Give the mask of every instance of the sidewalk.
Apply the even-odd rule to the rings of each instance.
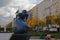
[[[0,40],[9,40],[9,39],[13,33],[0,33]],[[40,37],[38,36],[31,36],[29,40],[43,40],[45,39],[40,39]],[[56,39],[59,40],[60,40],[60,39]]]
[[[11,38],[12,33],[0,33],[0,40],[9,40],[10,36]]]

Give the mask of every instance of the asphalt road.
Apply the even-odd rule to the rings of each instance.
[[[12,33],[0,33],[0,40],[9,40],[10,36],[11,38]],[[40,40],[38,36],[33,36],[28,40]]]
[[[12,33],[0,33],[0,40],[9,40],[10,36],[11,38]]]
[[[10,36],[11,38],[12,33],[0,33],[0,40],[9,40]],[[39,36],[31,36],[29,40],[45,40],[43,39],[39,39]],[[60,39],[59,38],[59,40],[60,40]]]

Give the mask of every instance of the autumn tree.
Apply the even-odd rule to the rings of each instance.
[[[56,18],[55,20],[56,22],[59,26],[60,28],[60,18]]]
[[[41,20],[39,21],[39,25],[43,27],[46,26],[46,22]]]
[[[46,25],[51,24],[51,21],[50,16],[46,16]]]
[[[1,24],[0,27],[1,29]]]
[[[36,24],[37,26],[38,22],[36,19],[32,19],[28,21],[27,24],[31,27],[35,27]]]
[[[11,28],[12,26],[12,22],[8,23],[6,26],[7,28]]]

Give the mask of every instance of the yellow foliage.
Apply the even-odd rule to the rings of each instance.
[[[40,20],[39,20],[39,25],[42,26],[46,26],[46,21]]]
[[[8,28],[12,27],[12,22],[11,22],[7,24],[6,27]]]
[[[57,24],[55,20],[56,18],[60,18],[59,17],[58,15],[53,15],[49,16],[45,16],[47,17],[51,20],[51,24],[56,25]]]
[[[32,20],[28,20],[27,23],[30,27],[32,27],[36,25],[37,24],[37,20],[35,19],[30,19]]]

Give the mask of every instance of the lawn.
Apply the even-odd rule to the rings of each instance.
[[[34,36],[40,36],[46,34],[50,34],[56,38],[60,38],[60,32],[56,32],[44,31],[45,32],[42,31],[38,32],[32,31],[28,32]]]

